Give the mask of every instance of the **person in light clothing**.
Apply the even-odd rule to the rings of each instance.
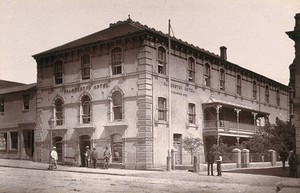
[[[56,147],[54,146],[50,154],[51,160],[50,167],[48,168],[53,169],[51,168],[57,169],[57,165],[58,155],[56,149]]]
[[[216,175],[221,176],[222,174],[221,169],[222,157],[220,153],[219,153],[216,161],[217,163],[217,172],[218,174]]]

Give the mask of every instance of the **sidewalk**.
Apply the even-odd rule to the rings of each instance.
[[[73,166],[66,166],[58,165],[56,170],[55,171],[73,172],[82,173],[100,174],[113,175],[117,175],[122,176],[139,174],[148,173],[158,173],[163,171],[158,171],[138,170],[134,170],[120,169],[112,168],[106,169],[96,168],[77,167]],[[24,160],[3,159],[0,159],[0,167],[22,168],[25,169],[42,170],[46,170],[48,171],[49,164],[43,163]]]

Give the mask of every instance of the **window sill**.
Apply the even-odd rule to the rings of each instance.
[[[165,120],[155,120],[155,124],[158,125],[159,124],[164,125],[168,125],[169,123]]]
[[[186,125],[187,129],[190,128],[195,128],[197,131],[199,127],[197,124],[189,123]]]
[[[22,113],[26,113],[29,112],[29,109],[24,109],[23,108]]]

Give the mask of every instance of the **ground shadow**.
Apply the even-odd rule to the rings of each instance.
[[[275,167],[277,168],[266,168],[248,169],[241,169],[229,171],[222,171],[225,173],[244,173],[249,174],[264,175],[273,176],[284,177],[288,177],[289,175],[289,168],[286,168],[284,169],[280,167]]]

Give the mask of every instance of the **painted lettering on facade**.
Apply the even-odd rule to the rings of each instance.
[[[110,84],[109,86],[109,83],[103,83],[99,84],[91,85],[82,86],[78,87],[68,88],[64,90],[64,94],[68,94],[80,92],[86,91],[90,91],[91,89],[96,90],[102,89],[109,88]]]
[[[192,88],[184,87],[180,85],[172,83],[171,82],[171,87],[173,90],[184,91],[188,92],[195,93],[195,90]],[[168,83],[166,82],[162,82],[164,86],[168,86]],[[176,93],[178,94],[178,92],[173,92]]]

